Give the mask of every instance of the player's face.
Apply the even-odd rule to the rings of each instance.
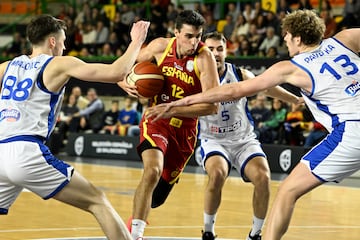
[[[289,52],[289,56],[292,57],[298,54],[299,52],[298,45],[297,43],[299,39],[298,38],[294,38],[291,33],[287,32],[286,31],[284,38],[285,43],[286,41],[286,45],[287,47]]]
[[[210,50],[213,54],[215,58],[218,70],[220,73],[219,69],[220,70],[224,67],[226,55],[226,44],[222,41],[209,38],[205,40],[205,44]]]
[[[65,33],[62,29],[58,34],[56,34],[55,38],[56,42],[55,43],[55,47],[53,49],[53,56],[62,56],[65,49],[65,43],[64,43],[66,38]]]
[[[178,57],[181,57],[194,54],[196,50],[201,39],[202,32],[202,28],[197,29],[193,26],[187,24],[183,24],[179,32],[176,28],[175,30],[175,34],[177,43],[177,51]]]

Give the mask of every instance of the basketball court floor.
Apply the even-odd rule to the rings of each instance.
[[[307,239],[328,240],[360,240],[360,234],[360,182],[360,178],[347,178],[341,184],[326,184],[306,195],[298,201],[289,230],[283,240],[303,240]],[[8,216],[0,216],[0,240],[18,240],[22,239],[35,240],[102,240],[106,239],[94,218],[89,214],[72,207],[53,200],[44,201],[32,193],[23,191],[9,211]],[[179,239],[188,240],[201,239],[201,231],[203,227],[203,192],[207,182],[207,177],[201,167],[194,166],[187,166],[178,183],[163,206],[151,210],[145,234],[145,240],[172,240]],[[69,162],[79,172],[104,191],[125,222],[131,214],[133,196],[142,172],[141,162],[83,158],[85,157],[70,157],[60,153],[59,158]],[[250,230],[252,221],[252,212],[251,203],[253,186],[248,183],[244,183],[234,170],[224,186],[222,200],[217,219],[216,228],[217,240],[226,240],[235,239],[244,240]],[[287,175],[272,174],[270,207],[280,182]]]

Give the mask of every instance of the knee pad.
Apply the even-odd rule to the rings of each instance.
[[[172,189],[174,185],[175,184],[171,184],[166,181],[161,177],[159,180],[159,181],[153,192],[152,199],[151,208],[156,208],[160,206],[164,203]]]

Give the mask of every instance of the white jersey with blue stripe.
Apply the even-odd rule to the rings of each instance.
[[[52,58],[52,56],[42,54],[33,58],[23,55],[13,59],[8,65],[1,83],[0,106],[0,142],[10,138],[26,136],[36,136],[45,140],[49,137],[55,125],[58,113],[59,114],[64,92],[64,89],[58,93],[53,93],[47,90],[43,84],[43,72],[46,66]]]
[[[250,113],[247,106],[247,97],[242,98],[237,100],[224,102],[219,102],[219,109],[217,114],[204,116],[199,117],[200,129],[198,138],[202,139],[224,139],[229,140],[242,138],[254,134],[253,121]],[[225,70],[224,74],[220,78],[220,85],[222,85],[237,82],[242,80],[242,76],[239,76],[234,65],[230,63],[225,63]]]
[[[359,93],[360,87],[360,73],[359,69],[360,65],[360,60],[357,54],[346,47],[334,38],[330,38],[322,41],[319,47],[312,51],[299,54],[292,58],[292,62],[308,73],[312,81],[312,92],[301,91],[304,99],[317,121],[321,123],[330,132],[341,122],[349,120],[360,120],[360,97]]]

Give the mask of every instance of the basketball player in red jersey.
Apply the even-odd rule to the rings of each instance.
[[[134,196],[131,232],[134,240],[142,239],[148,215],[151,207],[155,208],[163,204],[171,190],[192,154],[196,143],[197,133],[197,116],[217,113],[217,104],[197,104],[186,107],[173,108],[167,119],[163,119],[153,122],[151,118],[143,117],[139,127],[141,131],[138,152],[142,159],[144,168],[143,174]],[[216,62],[212,54],[201,40],[205,19],[198,13],[191,10],[186,10],[178,14],[174,38],[158,38],[150,42],[140,53],[137,58],[138,62],[147,61],[156,61],[165,76],[165,84],[162,91],[158,95],[151,99],[149,111],[159,111],[158,107],[152,110],[151,106],[180,99],[186,96],[198,93],[219,85]],[[136,89],[129,86],[124,81],[118,84],[131,95],[137,95]]]

